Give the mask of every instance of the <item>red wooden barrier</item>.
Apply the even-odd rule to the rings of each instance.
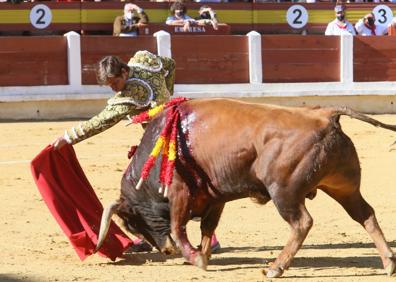
[[[312,82],[339,81],[340,77],[339,72],[339,37],[333,36],[312,36],[290,35],[286,36],[278,35],[262,36],[263,77],[265,82]]]
[[[203,36],[189,35],[180,36],[176,35],[171,37],[172,55],[176,62],[176,84],[249,83],[248,44],[248,37],[232,35]],[[263,74],[264,82],[306,82],[339,81],[340,77],[339,46],[340,37],[313,36],[267,35],[262,37]],[[0,86],[68,85],[67,54],[66,38],[62,36],[53,36],[49,37],[0,37]],[[354,81],[396,81],[396,37],[354,37]],[[95,65],[101,58],[107,55],[117,55],[126,61],[137,51],[145,49],[157,53],[156,38],[151,36],[143,36],[134,38],[105,36],[81,36],[82,78],[83,84],[96,84]]]
[[[391,36],[387,37],[381,36],[373,37],[356,36],[358,37],[354,37],[354,52],[353,56],[354,62],[354,81],[358,82],[371,81],[396,81],[396,37]]]
[[[0,86],[25,86],[48,85],[63,85],[68,84],[67,47],[66,38],[62,36],[53,36],[49,37],[0,37]]]
[[[247,36],[233,36],[229,35],[209,36],[180,36],[176,35],[171,38],[172,55],[176,62],[176,83],[182,84],[195,83],[204,83],[208,84],[213,83],[249,83],[248,40]]]
[[[82,84],[90,85],[93,84],[97,84],[95,68],[98,61],[105,56],[110,55],[115,55],[120,57],[126,62],[128,62],[129,58],[133,56],[136,51],[143,50],[147,50],[154,53],[157,53],[156,38],[151,36],[149,37],[123,37],[101,36],[81,36],[81,50],[82,72]]]

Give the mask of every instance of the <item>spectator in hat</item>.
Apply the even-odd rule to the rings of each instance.
[[[131,3],[127,3],[124,7],[124,15],[116,17],[113,26],[113,36],[138,36],[138,29],[139,25],[143,24],[147,24],[149,20],[147,15],[144,10],[136,5]]]
[[[383,35],[387,34],[388,32],[387,27],[382,25],[376,25],[375,22],[375,16],[373,13],[369,13],[362,18],[355,24],[355,28],[357,32],[358,35],[368,36]]]
[[[328,24],[325,33],[325,35],[356,35],[356,32],[353,26],[350,22],[346,20],[345,15],[345,6],[341,5],[336,5],[334,11],[335,9],[335,14],[336,18]]]

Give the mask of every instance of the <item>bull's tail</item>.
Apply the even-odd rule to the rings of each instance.
[[[99,232],[97,244],[94,253],[96,253],[101,247],[106,237],[111,222],[111,218],[114,213],[117,209],[118,208],[118,204],[119,203],[115,202],[105,208],[102,214],[102,216],[100,226],[100,230]]]
[[[383,123],[379,121],[364,114],[355,111],[347,107],[340,107],[338,108],[334,108],[332,115],[332,117],[338,117],[342,115],[345,115],[355,119],[357,119],[375,126],[378,127],[384,128],[389,130],[396,131],[396,125],[394,125]]]

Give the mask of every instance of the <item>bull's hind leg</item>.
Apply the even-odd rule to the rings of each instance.
[[[386,241],[382,231],[378,223],[373,209],[363,198],[359,190],[358,185],[355,186],[346,184],[345,186],[334,189],[328,188],[322,189],[343,206],[346,211],[352,218],[363,226],[373,240],[378,251],[381,257],[382,262],[387,274],[391,275],[395,273],[396,263],[396,258]]]
[[[283,195],[273,195],[273,201],[283,219],[288,222],[291,228],[291,233],[285,246],[273,264],[269,268],[266,274],[268,278],[280,277],[285,269],[287,269],[295,255],[301,247],[309,231],[313,224],[313,220],[306,208],[304,202],[304,197],[299,200],[297,196],[289,195],[290,197]],[[275,189],[279,191],[284,189]]]

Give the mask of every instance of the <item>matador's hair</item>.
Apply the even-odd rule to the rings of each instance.
[[[122,75],[122,71],[123,69],[129,72],[130,68],[126,63],[122,61],[119,57],[115,56],[107,56],[102,59],[99,62],[97,66],[97,80],[99,84],[106,84],[107,79],[111,77],[118,77]]]

